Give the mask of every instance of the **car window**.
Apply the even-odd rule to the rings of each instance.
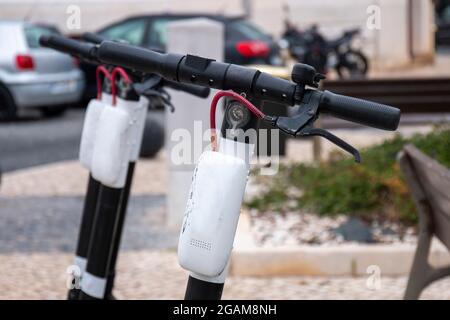
[[[28,25],[24,27],[25,39],[26,37],[27,44],[30,49],[40,48],[39,40],[40,36],[45,35],[59,34],[58,30],[56,28],[52,27],[42,26],[32,25]]]
[[[109,39],[122,40],[127,42],[133,45],[138,45],[142,44],[142,40],[145,32],[146,21],[143,19],[137,19],[133,20],[130,20],[113,26],[103,30],[99,32],[99,34]]]
[[[270,41],[270,37],[255,26],[247,21],[241,20],[236,20],[231,22],[226,25],[226,38],[236,40],[255,40]]]
[[[442,12],[440,17],[443,22],[450,23],[450,5],[448,5]]]
[[[166,48],[167,40],[167,24],[175,19],[154,19],[152,22],[151,31],[148,35],[148,41],[147,41],[150,47],[162,48],[162,49]]]

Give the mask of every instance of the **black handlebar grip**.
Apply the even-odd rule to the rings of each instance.
[[[177,76],[177,70],[178,64],[182,59],[184,55],[170,54],[163,54],[150,50],[122,43],[110,41],[103,41],[100,45],[97,53],[98,59],[104,63],[116,65],[146,73],[155,73],[169,80],[178,81]]]
[[[48,47],[74,56],[86,58],[91,58],[91,50],[93,49],[94,45],[87,43],[85,43],[58,35],[46,36],[44,35],[40,37],[39,42],[41,46]]]
[[[208,97],[210,93],[210,88],[197,85],[173,82],[171,81],[165,81],[164,85],[171,88],[175,90],[183,91],[185,92],[201,98],[206,98]]]
[[[89,42],[95,44],[99,44],[108,39],[105,38],[95,33],[89,32],[87,32],[82,35],[82,39],[87,42]]]
[[[329,113],[335,117],[373,127],[381,129],[393,131],[397,129],[399,122],[401,113],[400,109],[378,103],[333,93],[329,91],[324,91],[322,95],[320,106],[320,111]]]

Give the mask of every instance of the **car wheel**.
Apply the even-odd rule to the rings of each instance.
[[[9,91],[6,87],[0,84],[0,119],[7,120],[14,119],[17,115],[17,108],[15,104],[14,100]]]
[[[66,112],[67,108],[68,107],[46,107],[41,109],[43,116],[48,117],[55,117],[63,115]]]
[[[144,132],[141,146],[140,157],[145,158],[151,158],[155,156],[164,145],[164,128],[156,121],[151,119],[147,119],[144,130]]]

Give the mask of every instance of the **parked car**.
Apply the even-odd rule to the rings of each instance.
[[[162,14],[160,15],[151,15],[131,17],[100,29],[96,32],[107,39],[124,40],[131,44],[162,51],[166,51],[167,37],[167,26],[169,22],[177,20],[204,17],[223,23],[225,28],[225,46],[224,59],[226,62],[243,65],[248,64],[261,64],[280,65],[281,61],[278,44],[268,35],[242,17],[227,17],[219,15],[189,14]],[[85,71],[88,85],[87,90],[87,95],[89,98],[95,96],[95,76],[94,67],[86,64],[81,64],[81,68]]]
[[[60,114],[64,111],[68,104],[77,103],[82,96],[84,89],[84,78],[75,61],[69,56],[47,48],[40,47],[38,39],[42,35],[59,33],[57,29],[50,25],[39,24],[16,21],[0,21],[0,117],[11,118],[17,114],[18,109],[25,108],[40,108],[44,114],[49,116]]]
[[[435,37],[437,46],[438,45],[450,45],[450,3],[440,8],[441,9],[437,12],[436,19],[436,26],[437,28]]]

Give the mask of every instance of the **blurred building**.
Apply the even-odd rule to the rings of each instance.
[[[289,18],[301,27],[307,26],[313,23],[318,23],[325,34],[331,38],[339,36],[343,30],[354,27],[360,27],[363,34],[363,41],[362,46],[364,50],[372,59],[372,65],[381,68],[397,68],[416,62],[432,62],[434,57],[434,4],[432,0],[319,0],[312,1],[306,0],[290,0],[285,2],[289,7]],[[271,1],[257,0],[255,4],[255,22],[274,20],[274,10],[267,8],[257,10],[258,6],[265,2],[270,3]]]
[[[54,23],[65,33],[74,34],[95,30],[116,20],[132,15],[168,12],[196,12],[231,15],[243,14],[246,8],[250,8],[251,14],[250,18],[258,25],[276,37],[283,31],[283,21],[287,17],[301,28],[317,22],[324,33],[331,38],[339,36],[345,28],[358,27],[363,31],[363,49],[372,59],[372,66],[384,69],[408,66],[415,62],[431,62],[434,56],[434,5],[432,0],[288,0],[281,1],[267,0],[153,0],[0,0],[0,19],[28,19],[32,21],[44,21]],[[79,26],[74,19],[78,10],[80,15]],[[288,15],[283,9],[284,4],[289,6]]]

